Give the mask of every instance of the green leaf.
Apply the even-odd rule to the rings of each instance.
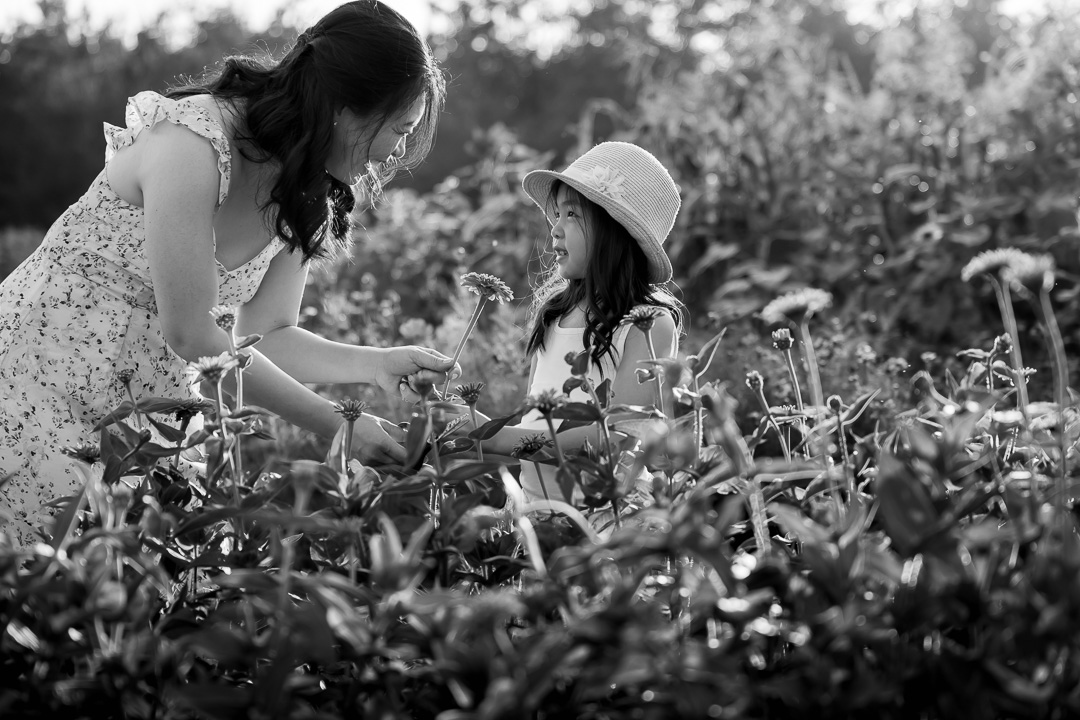
[[[882,454],[879,475],[875,486],[880,506],[879,512],[887,533],[900,553],[909,557],[915,553],[926,536],[937,526],[939,518],[928,491],[913,471],[890,454]]]
[[[601,420],[603,416],[600,410],[594,406],[587,403],[574,402],[567,403],[555,409],[552,413],[552,418],[557,419],[581,421],[590,423]]]
[[[472,439],[480,441],[489,439],[498,433],[504,427],[519,419],[522,414],[516,413],[505,417],[492,419],[470,432],[467,436]]]

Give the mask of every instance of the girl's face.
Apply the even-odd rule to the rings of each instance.
[[[584,279],[588,263],[590,244],[580,199],[577,193],[571,191],[565,184],[558,189],[553,217],[554,223],[551,230],[552,242],[560,276],[567,280]]]
[[[342,109],[338,114],[333,130],[331,152],[326,168],[328,173],[336,179],[349,185],[356,185],[367,175],[369,163],[375,165],[392,163],[404,155],[409,134],[414,132],[424,116],[426,106],[424,98],[419,98],[406,110],[388,119],[372,138],[371,131],[372,119],[359,116],[347,109]]]

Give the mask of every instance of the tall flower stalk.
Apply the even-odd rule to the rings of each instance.
[[[470,383],[457,386],[456,391],[464,403],[468,406],[472,424],[474,429],[478,428],[479,424],[477,419],[476,408],[481,392],[485,388],[485,383],[481,382]],[[476,444],[478,459],[482,462],[484,458],[483,454],[482,443],[478,441]]]
[[[483,273],[469,272],[462,276],[460,284],[469,291],[480,296],[468,324],[458,343],[452,356],[452,366],[457,364],[467,340],[475,326],[485,305],[491,300],[501,304],[511,302],[514,298],[513,293],[503,280],[492,275]],[[451,379],[449,372],[442,393],[445,396],[449,390]]]
[[[226,374],[235,368],[238,364],[236,357],[226,352],[216,356],[202,357],[197,361],[190,364],[189,369],[196,381],[208,381],[214,389],[214,396],[213,400],[221,436],[222,443],[225,448],[229,448],[230,442],[230,434],[226,420],[228,413],[223,397],[222,382]],[[239,468],[234,466],[234,472],[230,483],[234,502],[239,511],[240,504],[239,485],[240,481]],[[243,522],[238,520],[239,537],[243,535]],[[230,460],[235,463],[235,453],[229,453]]]
[[[552,446],[553,442],[541,433],[521,437],[512,449],[511,455],[516,458],[524,460],[530,459],[533,455],[546,447]],[[545,500],[550,501],[551,499],[547,489],[540,463],[534,460],[530,460],[533,464],[538,477]]]
[[[135,429],[142,429],[142,421],[135,396],[131,386],[131,382],[134,376],[134,370],[130,369],[124,369],[117,372],[117,377],[124,387],[128,399],[132,405],[132,416],[134,420]]]
[[[804,411],[801,389],[792,351],[794,340],[788,328],[782,328],[772,332],[773,346],[784,354],[787,367],[792,384],[796,408],[800,414]]]
[[[985,275],[993,287],[1005,330],[1011,341],[1010,356],[1014,374],[1017,393],[1017,405],[1026,417],[1029,404],[1025,369],[1022,358],[1014,311],[1011,298],[1010,283],[1003,278],[1014,263],[1023,261],[1027,254],[1014,248],[1002,248],[981,253],[968,262],[962,270],[961,277],[963,281],[970,282],[975,276]]]
[[[218,327],[224,331],[228,339],[229,349],[229,355],[236,360],[235,371],[235,408],[238,410],[243,407],[243,363],[237,347],[235,334],[236,314],[236,308],[225,306],[216,306],[209,310]],[[239,481],[243,482],[242,455],[239,436],[235,436],[233,451],[235,472]]]
[[[654,362],[658,359],[651,332],[654,322],[661,316],[663,311],[654,307],[639,307],[634,309],[622,320],[622,324],[631,324],[643,333],[645,337],[650,360]],[[655,371],[651,373],[655,386],[657,406],[662,415],[667,416],[663,391],[663,381],[661,373]]]
[[[854,469],[850,468],[842,400],[839,395],[831,395],[827,401],[827,407],[836,416],[838,443],[841,461],[841,467],[844,477],[848,498],[848,505],[854,502],[856,495],[856,487]],[[834,483],[833,491],[837,499],[837,510],[840,511],[843,506],[839,497],[838,489]]]
[[[793,326],[803,347],[803,354],[807,369],[811,397],[816,414],[824,411],[824,396],[815,352],[809,328],[809,319],[832,303],[832,293],[814,288],[808,288],[787,294],[770,302],[760,313],[762,319],[769,324],[787,323]]]
[[[1063,340],[1058,326],[1049,295],[1055,283],[1055,269],[1053,259],[1048,255],[1035,256],[1024,253],[1013,259],[1003,273],[1004,284],[1009,285],[1031,301],[1045,329],[1052,361],[1054,388],[1054,401],[1057,407],[1056,437],[1060,456],[1057,480],[1057,511],[1063,523],[1068,516],[1067,452],[1065,445],[1065,413],[1067,398],[1068,369]]]
[[[335,403],[334,410],[344,418],[346,426],[342,446],[342,452],[341,465],[345,470],[347,477],[352,477],[353,473],[348,463],[352,457],[353,431],[356,422],[363,414],[367,407],[367,402],[353,399],[346,399],[339,403]]]
[[[771,426],[777,435],[783,453],[786,461],[791,462],[791,457],[789,448],[785,437],[779,425],[774,416],[764,393],[764,380],[760,373],[756,371],[751,371],[746,374],[746,384],[752,390],[768,424]]]

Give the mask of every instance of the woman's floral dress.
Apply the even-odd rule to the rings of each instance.
[[[125,129],[106,124],[106,166],[83,195],[51,227],[39,248],[0,284],[0,477],[13,476],[0,490],[0,525],[18,545],[36,542],[35,528],[47,522],[52,512],[44,504],[77,493],[79,481],[63,448],[96,441],[95,425],[127,397],[117,371],[134,370],[131,388],[136,397],[197,398],[198,393],[186,371],[187,363],[168,347],[159,321],[145,249],[143,209],[124,202],[112,190],[105,176],[109,161],[118,150],[132,143],[140,132],[164,121],[180,124],[207,140],[216,151],[220,180],[218,206],[225,200],[230,182],[231,158],[228,140],[219,122],[192,101],[169,99],[153,92],[143,92],[128,100]],[[219,304],[239,306],[253,297],[273,256],[283,247],[275,238],[258,256],[231,272],[218,263]]]

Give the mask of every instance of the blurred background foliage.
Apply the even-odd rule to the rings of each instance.
[[[905,393],[904,367],[943,374],[962,366],[955,353],[970,347],[988,347],[1001,330],[989,289],[960,282],[960,267],[981,250],[1008,246],[1053,254],[1059,267],[1055,298],[1071,358],[1078,358],[1078,238],[1075,215],[1080,79],[1080,14],[1057,9],[1022,21],[1003,13],[997,0],[922,0],[903,12],[883,1],[875,24],[853,23],[840,0],[602,0],[558,10],[541,0],[464,0],[445,8],[431,41],[450,78],[449,99],[434,153],[412,176],[399,179],[373,209],[359,211],[353,256],[324,264],[313,273],[303,317],[305,325],[333,337],[379,345],[416,341],[450,351],[470,310],[456,279],[470,269],[505,278],[521,300],[487,314],[464,359],[465,381],[488,381],[488,413],[511,412],[524,389],[523,324],[531,280],[542,267],[547,232],[540,214],[519,190],[520,175],[536,167],[558,167],[599,140],[639,142],[664,161],[681,187],[684,206],[668,246],[691,321],[683,349],[692,353],[718,326],[730,327],[716,370],[739,397],[747,368],[765,372],[776,402],[791,401],[784,375],[755,312],[778,294],[805,286],[828,289],[836,298],[822,342],[824,391],[848,394],[882,386]],[[101,122],[122,123],[125,98],[142,89],[161,89],[235,51],[282,51],[299,30],[280,23],[256,33],[227,12],[202,20],[191,43],[174,48],[159,27],[148,27],[130,48],[108,33],[79,31],[58,0],[42,0],[46,21],[0,40],[0,277],[10,271],[100,169],[104,149]],[[1036,384],[1050,381],[1033,318],[1020,316],[1020,335]],[[402,410],[384,399],[371,398],[387,416]]]

